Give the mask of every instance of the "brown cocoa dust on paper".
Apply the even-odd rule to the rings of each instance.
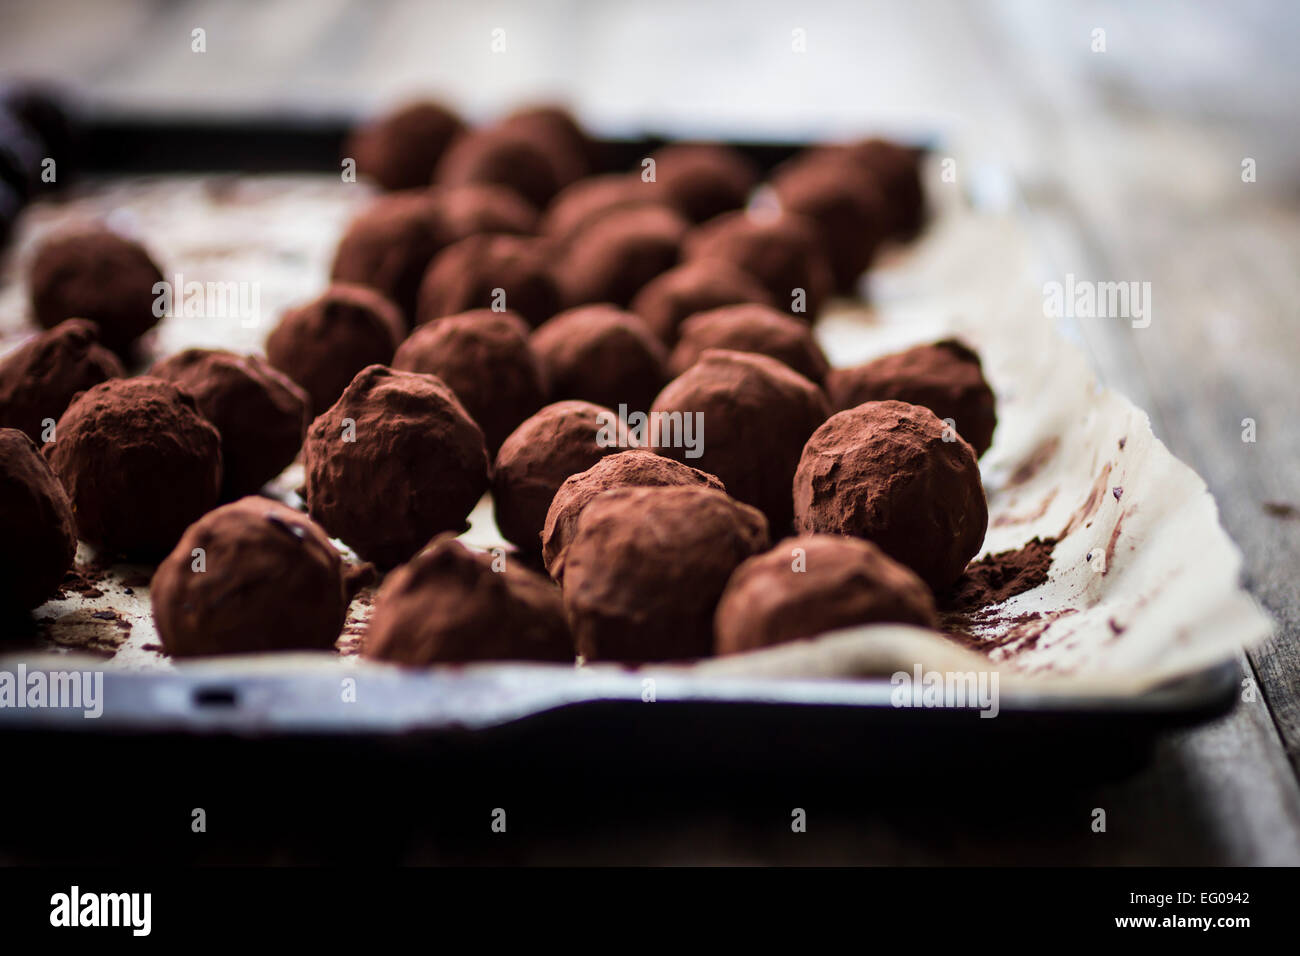
[[[1020,548],[991,555],[972,563],[949,591],[937,596],[943,631],[961,644],[982,650],[1035,640],[1044,628],[1033,626],[1041,616],[1037,611],[1006,616],[998,614],[998,606],[1013,597],[1047,582],[1057,539],[1036,537]]]

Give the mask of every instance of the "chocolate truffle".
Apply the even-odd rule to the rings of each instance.
[[[879,245],[886,237],[889,226],[889,216],[884,198],[875,182],[851,169],[852,160],[839,154],[811,153],[799,157],[787,164],[773,176],[771,183],[783,209],[806,218],[817,228],[831,267],[837,291],[846,294],[853,293],[862,274],[868,269]]]
[[[754,164],[734,148],[715,144],[682,143],[665,146],[652,154],[655,164],[655,187],[661,198],[693,222],[700,223],[726,212],[742,208],[760,176]]]
[[[991,444],[996,422],[994,393],[984,378],[979,356],[961,342],[949,339],[918,346],[861,365],[831,371],[827,386],[833,409],[844,410],[867,402],[893,400],[926,407],[941,419],[951,420],[960,436],[971,444],[977,456],[982,456]]]
[[[831,367],[808,325],[768,306],[755,304],[744,304],[723,307],[699,313],[686,320],[681,327],[681,337],[669,360],[669,374],[679,375],[696,362],[706,349],[722,349],[763,354],[778,360],[820,386],[824,381]]]
[[[451,240],[437,197],[429,194],[402,193],[378,198],[349,224],[337,248],[331,271],[331,279],[337,282],[360,284],[374,289],[399,307],[408,325],[413,323],[421,280],[433,257]]]
[[[363,650],[364,657],[413,666],[493,660],[572,661],[575,656],[559,589],[544,577],[517,564],[512,558],[472,551],[451,536],[443,536],[388,577],[379,592]]]
[[[194,397],[166,380],[146,376],[108,380],[81,394],[69,406],[57,423],[55,440],[42,449],[73,503],[80,537],[106,554],[148,559],[167,554],[190,524],[217,504],[221,478],[220,436],[216,428],[199,413]]]
[[[21,429],[36,442],[42,442],[43,423],[46,419],[56,422],[76,394],[106,380],[125,376],[125,369],[115,354],[98,343],[98,328],[92,322],[71,318],[32,338],[0,360],[0,427]]]
[[[229,500],[256,492],[293,462],[303,440],[309,420],[308,407],[310,400],[306,392],[258,356],[195,348],[182,351],[155,364],[149,374],[170,381],[193,395],[203,416],[216,426],[221,438],[222,466],[222,498]]]
[[[496,457],[492,485],[495,520],[501,534],[528,555],[535,556],[541,551],[540,537],[550,505],[558,489],[569,476],[585,471],[605,456],[620,450],[614,441],[602,444],[617,416],[610,410],[585,401],[562,401],[544,407],[521,424],[503,443]]]
[[[458,186],[471,183],[495,184],[512,189],[536,208],[544,208],[566,183],[573,171],[556,158],[556,143],[542,143],[534,140],[526,131],[499,126],[468,131],[457,137],[443,155],[434,174],[434,181],[444,186]]]
[[[713,647],[713,614],[727,581],[738,564],[768,546],[768,531],[762,514],[716,490],[697,486],[618,488],[599,495],[584,508],[565,554],[562,581],[565,607],[579,653],[588,660],[636,662],[689,659],[711,655]]]
[[[49,329],[72,317],[91,320],[99,327],[101,343],[121,355],[128,355],[134,342],[158,322],[154,306],[159,294],[154,286],[164,281],[161,271],[141,245],[104,229],[61,235],[46,241],[37,251],[30,266],[29,281],[32,306],[38,324]]]
[[[655,277],[642,288],[632,302],[631,311],[642,317],[654,332],[670,347],[678,341],[680,323],[695,313],[731,305],[754,303],[771,306],[773,302],[771,295],[757,279],[739,267],[721,259],[697,258],[683,263]]]
[[[682,242],[690,226],[679,214],[665,206],[647,205],[611,211],[591,221],[568,240],[558,267],[560,282],[570,306],[605,301],[625,308],[645,284],[677,263]]]
[[[417,328],[397,350],[392,367],[401,370],[435,375],[448,385],[483,431],[489,452],[493,455],[510,432],[544,403],[543,379],[539,363],[529,343],[529,328],[515,313],[481,309],[434,320]]]
[[[521,134],[536,143],[550,158],[563,186],[588,175],[597,152],[596,146],[574,117],[564,108],[553,105],[534,105],[516,110],[500,121],[499,128]]]
[[[156,571],[151,586],[153,616],[164,650],[174,657],[332,648],[345,620],[348,604],[342,559],[322,529],[303,514],[276,501],[256,496],[243,498],[206,514],[190,526]]]
[[[416,189],[428,185],[439,161],[451,141],[463,131],[465,125],[456,114],[436,102],[422,101],[410,103],[386,113],[356,129],[345,144],[344,155],[355,159],[358,173],[373,180],[386,190]]]
[[[306,391],[310,398],[310,413],[315,416],[329,408],[361,369],[373,364],[386,364],[392,360],[396,346],[405,334],[404,322],[396,306],[373,289],[346,283],[333,283],[314,301],[285,312],[266,340],[268,362]]]
[[[770,294],[774,305],[784,311],[791,311],[800,303],[804,310],[793,314],[810,322],[816,316],[833,287],[833,276],[817,230],[809,220],[791,213],[755,215],[739,211],[720,216],[699,227],[686,242],[686,258],[721,258],[743,269],[760,281]],[[796,298],[796,289],[804,292],[801,304]]]
[[[912,571],[886,556],[877,546],[864,540],[836,535],[809,535],[784,539],[770,551],[748,559],[733,572],[715,613],[716,654],[738,653],[811,637],[838,629],[877,623],[900,623],[932,628],[937,626],[934,600],[928,588]]]
[[[543,557],[547,571],[558,579],[562,574],[563,553],[572,539],[579,517],[586,506],[600,494],[618,487],[655,487],[698,485],[725,492],[722,482],[714,476],[647,450],[633,449],[604,457],[587,470],[567,478],[555,495],[548,510],[542,538]]]
[[[447,188],[434,187],[429,193],[436,199],[450,242],[482,233],[506,233],[520,235],[530,235],[536,233],[538,216],[537,211],[515,192],[504,187],[487,184],[469,184]]]
[[[645,411],[668,379],[665,370],[667,355],[665,348],[639,317],[604,303],[567,310],[544,323],[532,334],[532,345],[541,364],[550,400],[581,399],[617,410],[620,404],[634,411]]]
[[[538,325],[560,309],[560,293],[544,242],[533,238],[509,235],[474,235],[448,246],[431,263],[420,285],[416,321],[421,324],[446,316],[478,309],[507,309],[518,314],[532,325]]]
[[[18,429],[0,428],[0,617],[8,617],[42,604],[56,592],[66,572],[73,566],[77,538],[72,506],[64,489],[29,437]]]
[[[377,364],[361,370],[334,405],[315,419],[309,429],[305,449],[306,484],[305,495],[311,516],[365,559],[386,570],[410,558],[434,536],[445,531],[461,532],[467,527],[465,519],[488,487],[488,458],[482,433],[451,390],[436,376],[393,370]]]
[[[692,442],[670,440],[661,426],[657,449],[660,453],[720,477],[731,496],[762,511],[774,533],[784,533],[790,527],[792,514],[791,485],[806,440],[831,414],[825,396],[816,385],[777,360],[758,354],[712,349],[662,391],[653,404],[652,413],[681,414],[684,433],[688,416],[696,423]]]
[[[853,535],[872,541],[891,557],[912,569],[936,592],[943,592],[960,576],[969,560],[981,549],[989,515],[973,448],[926,408],[895,401],[869,402],[831,416],[807,441],[793,485],[796,523],[800,533],[819,532]]]
[[[614,210],[636,206],[659,205],[648,184],[643,183],[637,174],[618,173],[589,177],[573,183],[558,194],[548,207],[541,223],[541,232],[556,239],[567,239],[598,218]]]
[[[924,194],[921,179],[921,162],[924,155],[923,150],[876,138],[847,145],[846,152],[874,178],[885,201],[888,218],[888,230],[895,238],[906,239],[914,237],[923,224],[925,216]]]

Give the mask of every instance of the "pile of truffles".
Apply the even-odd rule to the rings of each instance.
[[[382,192],[344,228],[320,294],[283,313],[259,356],[192,348],[147,364],[159,267],[144,243],[101,227],[49,238],[30,259],[31,314],[42,331],[0,360],[0,611],[25,613],[58,592],[80,539],[105,558],[159,561],[150,592],[161,646],[174,657],[335,648],[355,591],[376,572],[384,575],[360,650],[368,658],[412,667],[498,660],[653,662],[748,652],[849,627],[885,622],[937,628],[935,595],[953,587],[982,546],[988,515],[977,461],[993,440],[996,405],[976,352],[956,340],[925,344],[851,368],[831,368],[814,323],[831,296],[855,293],[880,249],[915,235],[925,222],[919,152],[880,140],[816,147],[766,173],[741,151],[718,143],[671,143],[628,170],[609,170],[599,147],[563,109],[535,107],[475,128],[441,103],[415,102],[357,128],[344,147],[361,178]],[[471,517],[492,516],[508,546],[482,551],[460,539]],[[298,509],[266,491],[296,461],[304,473]]]

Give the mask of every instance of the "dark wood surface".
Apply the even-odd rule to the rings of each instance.
[[[598,827],[573,823],[521,841],[514,859],[531,861],[984,863],[1300,863],[1300,430],[1292,420],[1300,406],[1300,125],[1294,121],[1300,86],[1294,48],[1300,14],[1288,3],[1064,4],[1025,2],[581,3],[272,2],[244,4],[37,0],[0,7],[0,63],[9,75],[54,76],[106,106],[233,113],[283,107],[297,111],[360,111],[420,89],[445,95],[476,119],[520,101],[558,95],[600,130],[797,138],[878,127],[946,130],[978,160],[1010,168],[1026,200],[1026,215],[1055,273],[1152,282],[1155,317],[1146,330],[1108,319],[1082,323],[1082,334],[1104,378],[1149,412],[1157,435],[1203,476],[1218,501],[1224,525],[1244,552],[1247,585],[1278,625],[1273,641],[1240,657],[1242,674],[1259,692],[1216,723],[1163,740],[1151,765],[1119,781],[1003,801],[977,813],[957,780],[951,807],[939,800],[904,808],[870,796],[809,806],[809,831],[794,838],[776,793],[620,823],[606,813]],[[1108,833],[1091,832],[1090,812],[1107,809]],[[807,54],[791,53],[791,30],[806,29]],[[190,52],[192,29],[207,30],[207,53]],[[494,28],[506,30],[507,53],[489,51]],[[409,859],[441,859],[437,848],[411,846]],[[1244,418],[1257,421],[1258,441],[1241,441]],[[1242,183],[1241,163],[1256,160],[1257,182]],[[1094,52],[1095,29],[1105,30],[1106,51]],[[779,796],[799,800],[797,780]]]

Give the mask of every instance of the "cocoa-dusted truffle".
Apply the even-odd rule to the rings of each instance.
[[[542,538],[543,557],[547,571],[558,579],[562,574],[563,553],[572,539],[579,517],[586,506],[600,494],[618,487],[657,487],[687,485],[698,485],[725,492],[724,484],[714,476],[647,450],[633,449],[604,457],[587,470],[567,478],[555,495],[548,510]]]
[[[492,481],[493,503],[496,523],[503,536],[529,555],[536,556],[541,550],[540,537],[552,499],[567,477],[588,469],[603,457],[619,450],[615,442],[602,443],[611,436],[611,425],[618,417],[610,410],[585,401],[562,401],[544,407],[521,424],[503,443],[496,457]]]
[[[450,242],[481,233],[506,233],[520,235],[531,235],[537,231],[538,212],[517,193],[507,188],[490,184],[468,184],[449,188],[435,187],[429,191],[437,203]]]
[[[645,284],[677,263],[682,242],[690,225],[677,213],[665,206],[647,205],[614,210],[591,221],[568,240],[558,267],[561,285],[570,306],[603,301],[625,308]]]
[[[572,661],[575,656],[559,589],[544,577],[517,564],[512,558],[472,551],[451,536],[443,536],[388,577],[379,592],[363,650],[365,657],[413,666],[493,660]]]
[[[541,232],[555,239],[567,239],[596,219],[614,210],[630,207],[659,204],[649,184],[643,183],[638,175],[619,173],[589,177],[575,182],[560,192],[549,205],[542,220]]]
[[[771,295],[774,305],[784,311],[791,311],[801,305],[805,308],[795,315],[811,322],[834,287],[832,273],[817,230],[809,220],[791,213],[754,215],[738,211],[720,216],[699,227],[686,241],[686,258],[691,259],[703,257],[720,258],[733,263],[759,280]],[[803,296],[798,296],[796,290],[803,290]]]
[[[309,422],[309,398],[306,392],[258,356],[195,348],[182,351],[155,364],[149,374],[168,380],[193,395],[203,416],[216,426],[221,438],[222,464],[222,497],[228,500],[254,493],[284,470],[296,457]]]
[[[562,300],[548,254],[548,247],[542,240],[512,235],[475,235],[454,243],[441,252],[430,265],[420,285],[416,315],[417,325],[442,317],[477,309],[509,309],[536,326],[559,310]]]
[[[407,104],[386,113],[356,129],[345,144],[344,155],[355,159],[358,173],[374,180],[386,190],[416,189],[428,185],[439,160],[452,140],[464,130],[464,124],[458,116],[441,104],[429,100]]]
[[[320,527],[303,514],[274,500],[255,496],[243,498],[206,514],[190,526],[156,571],[151,586],[153,616],[164,650],[175,657],[332,648],[344,622],[348,604],[342,559]]]
[[[878,138],[874,138],[847,145],[846,152],[874,178],[885,200],[890,234],[899,239],[910,239],[920,230],[925,218],[924,194],[921,179],[921,162],[925,152],[920,149]]]
[[[43,421],[56,422],[76,394],[104,381],[126,375],[123,365],[114,353],[98,343],[98,327],[86,320],[70,319],[32,338],[0,360],[0,427],[17,428],[37,442],[43,441]]]
[[[414,322],[418,291],[425,272],[434,257],[450,240],[437,197],[427,193],[401,193],[378,198],[350,223],[339,243],[331,269],[331,279],[337,282],[360,284],[376,290],[400,309],[408,326]]]
[[[620,404],[634,411],[645,411],[668,379],[665,370],[668,352],[638,316],[602,303],[567,310],[544,323],[532,334],[532,345],[542,366],[550,400],[581,399],[617,410]]]
[[[587,175],[597,152],[597,147],[570,112],[556,105],[533,105],[515,110],[499,122],[499,128],[516,132],[530,139],[549,155],[562,185],[566,185]]]
[[[774,533],[785,533],[792,518],[791,484],[805,441],[831,414],[825,396],[815,384],[778,361],[763,355],[712,349],[662,391],[653,404],[652,413],[687,416],[697,423],[693,449],[686,441],[669,441],[661,425],[658,446],[660,453],[720,477],[732,497],[758,508],[766,517]]]
[[[101,343],[121,355],[128,355],[134,342],[160,320],[154,307],[160,293],[154,287],[164,281],[161,271],[141,244],[103,229],[61,235],[46,241],[37,251],[30,266],[29,281],[32,306],[37,323],[49,329],[72,317],[91,320],[99,327]]]
[[[56,439],[42,450],[64,486],[74,508],[80,537],[106,554],[148,559],[165,554],[176,544],[186,527],[217,504],[221,479],[220,437],[216,428],[199,413],[194,397],[166,380],[146,376],[108,380],[79,395],[69,406],[56,425]]]
[[[457,186],[472,183],[489,183],[504,186],[515,191],[536,208],[544,208],[562,187],[567,184],[571,171],[562,160],[556,160],[555,143],[544,144],[533,139],[526,131],[499,126],[468,131],[456,138],[441,158],[434,175],[434,181],[442,185]]]
[[[333,283],[315,300],[285,312],[266,340],[267,361],[306,391],[310,398],[311,415],[318,415],[330,407],[360,370],[372,364],[387,364],[405,333],[405,324],[397,307],[378,292],[364,286],[345,283]]]
[[[763,354],[778,360],[819,385],[823,383],[830,368],[828,360],[817,343],[808,325],[768,306],[755,304],[741,304],[698,313],[681,324],[681,337],[669,360],[669,374],[679,375],[696,362],[706,349],[722,349]]]
[[[589,660],[640,662],[707,657],[713,650],[712,616],[728,579],[739,563],[769,546],[767,527],[762,514],[714,489],[695,486],[612,489],[591,501],[583,511],[565,555],[562,581],[565,607],[579,653]]]
[[[932,344],[921,345],[856,366],[831,371],[827,385],[832,407],[841,410],[872,401],[894,400],[927,407],[941,419],[952,421],[958,433],[971,444],[978,457],[990,447],[996,423],[995,396],[983,375],[979,355],[960,342],[948,338]]]
[[[816,534],[784,539],[769,551],[747,560],[732,574],[715,612],[716,654],[737,653],[802,639],[838,629],[877,623],[900,623],[932,628],[938,625],[933,597],[925,584],[912,571],[888,557],[871,542],[842,536]]]
[[[796,524],[800,532],[823,532],[858,536],[874,542],[891,557],[913,569],[935,592],[942,592],[954,582],[981,547],[989,518],[975,453],[960,437],[950,437],[946,424],[924,407],[893,401],[867,403],[832,416],[809,439],[799,463],[793,486]]]
[[[795,158],[772,177],[771,183],[783,209],[805,217],[817,228],[831,267],[837,291],[848,295],[854,291],[860,278],[870,265],[877,249],[888,233],[890,217],[885,200],[874,180],[851,168],[853,161],[843,154],[814,152]]]
[[[772,296],[756,278],[736,265],[722,259],[698,258],[683,263],[659,275],[646,284],[632,301],[631,311],[642,317],[654,332],[670,347],[678,341],[680,323],[695,313],[731,305],[756,303],[769,306],[773,304]]]
[[[445,531],[461,532],[467,527],[465,519],[488,486],[488,458],[482,433],[450,389],[437,377],[373,365],[361,370],[336,403],[311,424],[305,445],[306,499],[311,516],[360,555],[382,568],[390,568],[410,558],[434,536]]]
[[[679,143],[666,146],[652,154],[655,164],[655,187],[661,199],[676,208],[691,221],[701,223],[720,214],[743,207],[759,176],[756,166],[734,148],[716,144]]]
[[[510,432],[544,403],[543,379],[539,363],[529,343],[529,328],[515,313],[481,309],[437,319],[416,329],[398,349],[392,362],[395,369],[436,375],[449,386],[484,433],[489,453],[493,455]]]
[[[77,537],[72,507],[64,488],[28,436],[17,429],[0,428],[0,617],[7,617],[40,605],[55,593],[74,560]]]

